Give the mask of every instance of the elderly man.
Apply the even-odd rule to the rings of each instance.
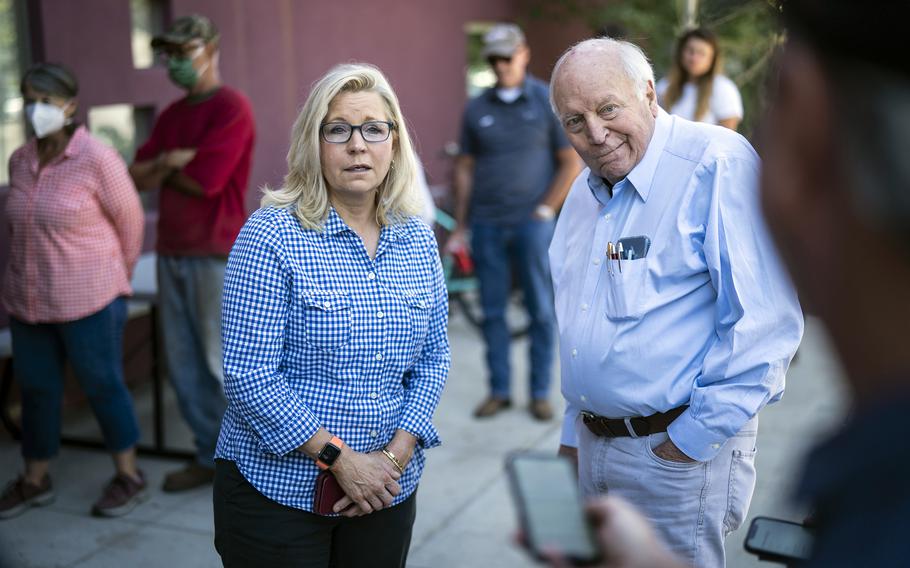
[[[728,129],[690,122],[667,114],[656,103],[652,69],[640,49],[628,42],[593,38],[566,51],[554,69],[551,99],[567,137],[589,167],[574,182],[558,224],[550,250],[561,344],[562,392],[567,402],[560,452],[577,457],[581,489],[588,496],[604,492],[624,496],[641,508],[676,552],[698,567],[724,566],[724,539],[745,518],[755,481],[754,461],[758,411],[782,395],[786,370],[802,336],[803,324],[800,308],[760,217],[757,196],[759,159],[746,140]]]
[[[520,28],[509,23],[493,27],[485,36],[483,54],[488,60],[497,78],[497,84],[469,102],[463,117],[460,154],[455,165],[454,191],[456,200],[455,215],[458,225],[449,242],[450,250],[464,245],[465,230],[470,226],[473,256],[479,281],[490,388],[489,396],[475,409],[475,417],[482,418],[492,416],[511,405],[510,335],[505,318],[512,281],[512,266],[516,268],[530,319],[530,412],[537,420],[549,420],[554,416],[548,399],[555,349],[555,318],[547,252],[555,224],[554,218],[579,168],[578,157],[569,145],[549,107],[546,84],[526,73],[531,54]]]
[[[888,10],[870,9],[869,3],[852,0],[791,0],[783,6],[790,37],[781,57],[779,89],[765,131],[767,151],[762,184],[762,199],[766,215],[797,286],[814,312],[824,321],[845,366],[855,409],[848,425],[812,453],[799,493],[816,509],[816,542],[806,568],[905,567],[910,555],[910,446],[906,434],[906,413],[910,403],[910,352],[906,346],[910,313],[910,174],[905,152],[910,142],[910,65],[903,46],[910,5],[893,3]],[[606,566],[628,568],[677,568],[680,561],[669,555],[638,513],[618,499],[604,498],[591,507]],[[856,43],[856,30],[875,30]]]
[[[210,20],[195,14],[176,20],[166,33],[153,39],[152,44],[166,62],[170,79],[188,94],[171,104],[158,117],[149,140],[138,151],[130,171],[139,190],[161,188],[157,237],[157,267],[161,327],[167,372],[176,392],[181,412],[193,432],[197,453],[196,461],[165,477],[164,491],[182,491],[210,483],[214,475],[214,452],[226,403],[223,387],[221,339],[221,295],[227,256],[247,216],[244,202],[250,171],[254,138],[254,122],[250,106],[243,94],[221,84],[219,72],[219,33]]]

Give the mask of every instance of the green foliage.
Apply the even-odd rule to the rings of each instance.
[[[752,134],[765,105],[764,95],[766,79],[775,48],[779,45],[782,35],[777,22],[776,0],[700,0],[698,4],[697,23],[711,29],[718,35],[725,62],[724,71],[741,89],[746,115],[738,130],[748,137]],[[530,19],[548,19],[554,21],[576,19],[586,22],[592,33],[597,33],[606,25],[625,30],[625,39],[640,45],[651,59],[657,77],[665,76],[671,63],[676,37],[684,30],[685,14],[685,0],[529,0],[526,13]]]

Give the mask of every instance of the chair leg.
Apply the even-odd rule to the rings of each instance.
[[[8,357],[0,381],[0,420],[5,428],[12,436],[17,441],[21,440],[21,427],[10,417],[9,400],[12,387],[13,373],[13,359]]]

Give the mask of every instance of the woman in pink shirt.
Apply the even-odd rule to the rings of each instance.
[[[78,84],[73,74],[59,65],[37,64],[26,72],[21,83],[28,121],[35,136],[14,152],[9,161],[10,189],[6,207],[11,246],[9,262],[3,280],[2,301],[10,316],[15,373],[22,390],[22,450],[26,472],[8,485],[0,497],[0,519],[18,515],[31,506],[47,504],[55,498],[47,467],[58,452],[65,362],[69,362],[81,384],[100,425],[107,447],[113,454],[116,473],[91,511],[98,516],[124,515],[146,498],[146,483],[136,464],[135,446],[140,434],[130,395],[123,381],[121,342],[126,316],[125,296],[131,294],[130,277],[141,249],[143,216],[137,193],[121,157],[74,121]]]

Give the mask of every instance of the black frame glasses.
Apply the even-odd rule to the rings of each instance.
[[[392,132],[395,128],[395,124],[390,121],[376,121],[367,121],[357,125],[353,125],[346,122],[339,121],[323,123],[320,128],[320,135],[325,142],[335,144],[343,144],[348,142],[351,138],[355,130],[359,130],[364,141],[368,143],[379,143],[388,140]],[[376,133],[370,130],[369,127],[383,124],[388,129],[383,132]],[[331,128],[342,127],[349,129],[345,132],[331,132]]]
[[[495,67],[498,63],[502,62],[506,64],[511,64],[513,58],[510,56],[506,56],[492,55],[487,58],[488,63],[491,67]]]

